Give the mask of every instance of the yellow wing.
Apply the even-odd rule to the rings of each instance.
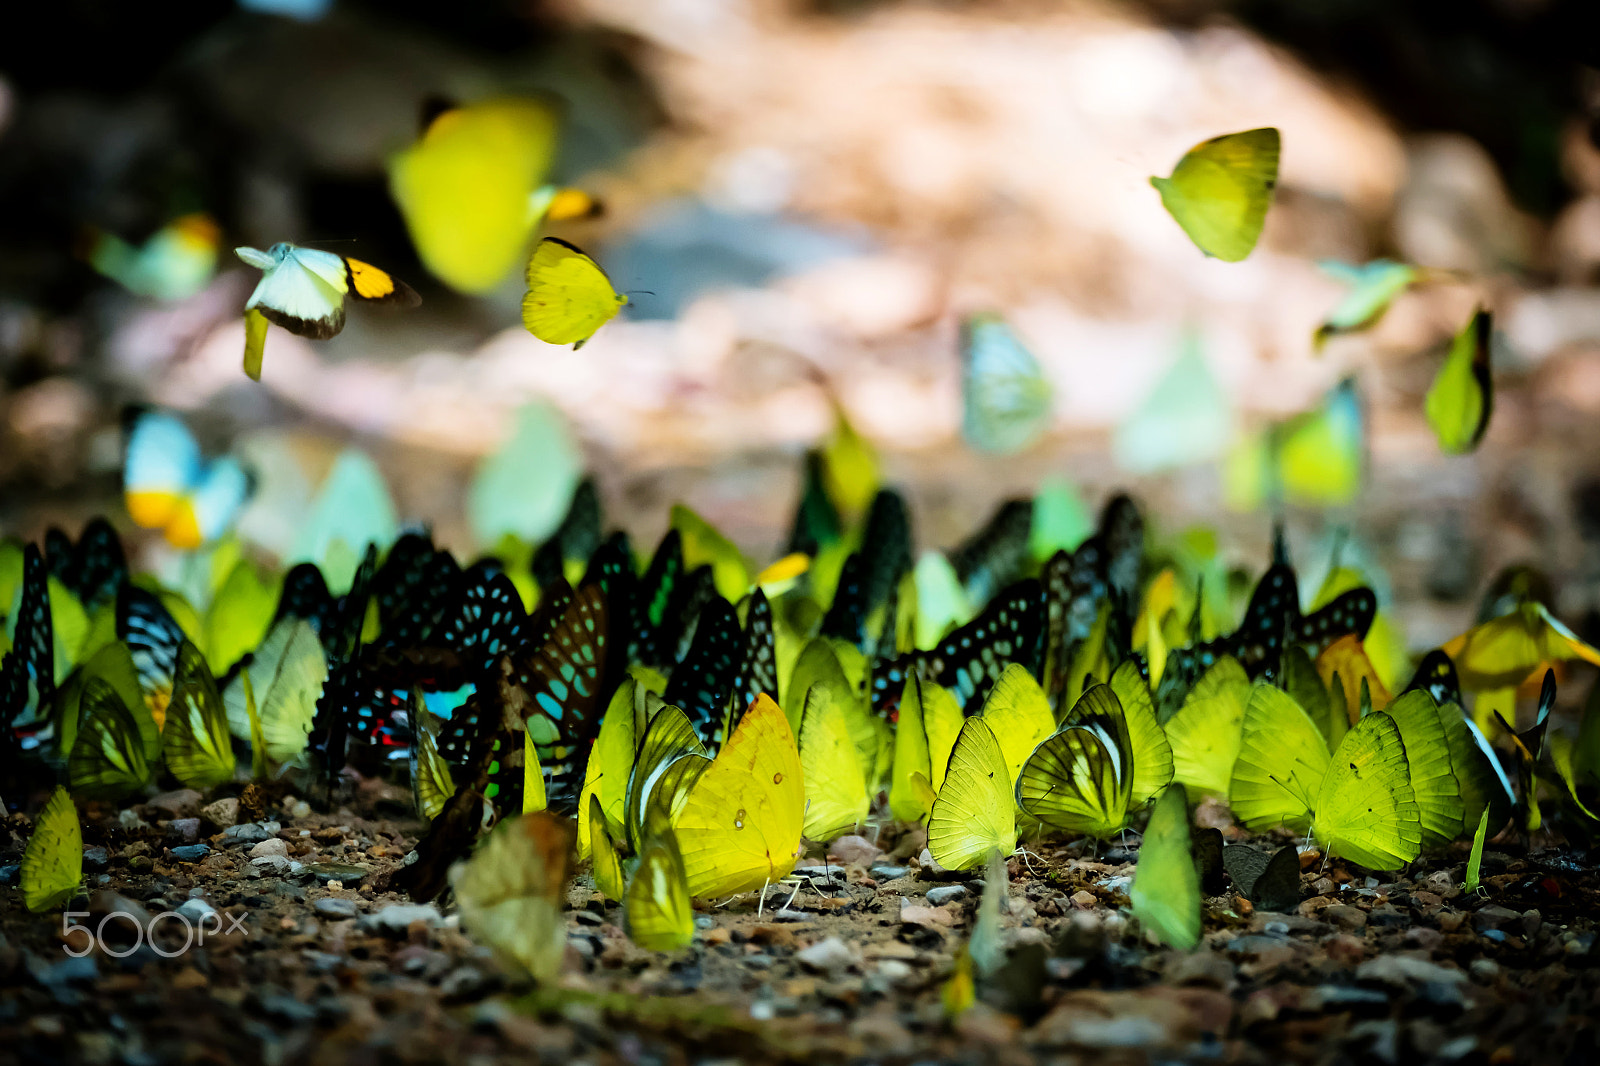
[[[1107,685],[1097,684],[1088,689],[1070,711],[1063,729],[1039,744],[1026,760],[1016,785],[1017,804],[1027,813],[1052,828],[1108,839],[1125,827],[1133,778],[1132,755],[1124,716],[1113,691]]]
[[[1246,259],[1258,241],[1277,181],[1281,143],[1278,129],[1269,127],[1220,136],[1196,145],[1179,161],[1170,178],[1151,177],[1165,207],[1198,247],[1208,255],[1230,262]]]
[[[1016,847],[1015,809],[1004,754],[992,730],[979,717],[967,718],[952,752],[943,784],[934,803],[928,829],[928,847],[935,861],[948,870],[966,870],[983,864],[992,850],[1008,856]]]
[[[1229,798],[1234,815],[1252,831],[1259,832],[1284,825],[1301,832],[1308,827],[1330,761],[1323,733],[1290,694],[1266,684],[1255,686],[1244,714],[1238,756],[1233,767]]]
[[[579,348],[627,302],[627,297],[616,292],[606,275],[594,260],[576,247],[555,238],[546,238],[540,241],[528,263],[526,279],[528,288],[522,307],[524,326],[537,338],[551,344],[572,344]]]
[[[621,683],[608,706],[586,768],[584,785],[579,798],[579,860],[588,858],[591,833],[588,824],[590,811],[589,796],[596,796],[612,837],[620,838],[625,834],[627,786],[640,731],[638,723],[642,717],[643,691],[634,677],[627,677]]]
[[[625,927],[628,934],[638,945],[648,950],[670,952],[688,947],[694,936],[694,915],[682,859],[675,837],[670,832],[650,837],[642,849],[639,863],[625,892]]]
[[[1395,871],[1419,856],[1423,834],[1420,812],[1412,786],[1405,747],[1395,722],[1387,713],[1375,712],[1362,719],[1340,742],[1320,791],[1313,828],[1316,837],[1330,853],[1375,869]]]
[[[740,720],[730,740],[693,787],[674,825],[691,896],[720,897],[758,889],[789,874],[799,853],[805,813],[805,789],[799,752],[782,710],[769,696],[760,695]]]
[[[596,888],[608,899],[619,902],[623,899],[625,892],[625,882],[620,858],[607,827],[598,796],[591,794],[588,798],[588,810],[586,820],[589,839],[589,848],[592,858],[592,873]]]
[[[833,686],[821,683],[811,686],[805,701],[799,740],[799,760],[803,771],[805,800],[804,833],[807,838],[819,841],[830,841],[860,825],[868,815],[871,799],[859,750],[850,732],[845,710],[835,699]]]
[[[1009,783],[1015,781],[1022,766],[1039,743],[1055,731],[1056,722],[1045,694],[1026,667],[1018,663],[1008,664],[983,704],[980,714],[995,736],[1005,757]]]
[[[551,981],[559,973],[566,946],[565,925],[561,914],[566,884],[571,872],[575,825],[571,820],[542,811],[504,820],[469,860],[450,869],[450,883],[460,907],[462,925],[479,942],[489,946],[501,962],[540,981]]]
[[[57,786],[38,818],[21,861],[20,880],[25,904],[30,912],[39,913],[65,905],[77,893],[82,877],[83,846],[78,815],[70,795],[64,787]]]
[[[1250,695],[1250,682],[1242,666],[1230,656],[1224,656],[1206,672],[1177,713],[1166,724],[1166,734],[1172,751],[1174,778],[1192,791],[1221,796],[1227,795],[1240,742],[1240,734],[1245,708]]]

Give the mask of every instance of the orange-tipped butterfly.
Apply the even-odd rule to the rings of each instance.
[[[208,463],[203,460],[198,443],[183,422],[168,413],[143,409],[130,414],[124,475],[126,507],[137,526],[161,530],[169,544],[182,549],[195,549],[215,539],[232,526],[252,490],[252,478],[236,460],[226,455]]]

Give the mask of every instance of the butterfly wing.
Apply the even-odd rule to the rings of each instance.
[[[81,703],[81,715],[78,733],[68,760],[68,780],[73,793],[91,798],[118,799],[139,791],[151,780],[152,768],[146,757],[143,738],[133,710],[126,706],[114,686],[104,678],[92,678],[86,684]]]
[[[1015,790],[1018,805],[1028,814],[1055,829],[1110,839],[1126,825],[1132,778],[1132,759],[1121,710],[1108,685],[1094,685],[1076,702],[1063,728],[1039,744],[1023,766]]]
[[[177,659],[173,692],[162,734],[163,756],[168,769],[187,787],[206,790],[232,778],[236,765],[226,712],[205,657],[193,643],[185,640],[180,647]]]
[[[1043,691],[1028,670],[1015,662],[1006,666],[985,700],[980,715],[991,729],[1000,745],[1006,761],[1009,781],[1015,781],[1023,765],[1040,742],[1056,731],[1056,721]]]
[[[1304,832],[1310,822],[1329,763],[1329,753],[1323,733],[1288,693],[1269,685],[1257,685],[1251,692],[1243,718],[1238,754],[1232,770],[1229,803],[1236,816],[1251,830],[1258,833],[1282,825]]]
[[[1251,694],[1250,682],[1242,666],[1230,656],[1223,656],[1203,675],[1177,713],[1164,726],[1173,756],[1174,779],[1185,784],[1188,789],[1219,796],[1228,794],[1240,743],[1241,729],[1246,706]]]
[[[1399,730],[1404,748],[1422,827],[1422,845],[1428,848],[1440,847],[1458,838],[1467,829],[1462,779],[1467,774],[1455,768],[1452,748],[1440,710],[1426,691],[1413,690],[1396,699],[1385,708]]]
[[[270,321],[296,334],[319,340],[328,339],[340,332],[345,320],[344,299],[348,284],[344,259],[332,253],[289,245],[286,252],[263,272],[263,276],[246,304],[246,311],[257,310]]]
[[[650,837],[641,848],[639,863],[626,889],[624,904],[625,929],[633,941],[646,950],[672,952],[688,947],[694,937],[694,914],[683,861],[675,838],[668,832]]]
[[[1278,129],[1269,127],[1216,137],[1193,147],[1178,163],[1169,179],[1151,178],[1165,207],[1198,247],[1208,255],[1233,263],[1249,256],[1259,239],[1277,181],[1281,141]]]
[[[347,293],[352,297],[368,302],[390,304],[408,308],[420,306],[420,296],[410,286],[377,267],[363,261],[345,257]]]
[[[1009,454],[1021,451],[1036,441],[1048,427],[1052,406],[1052,390],[1038,363],[1003,320],[993,315],[974,315],[964,323],[962,338],[963,372],[963,436],[974,449],[995,454]]]
[[[82,879],[83,845],[78,813],[66,788],[57,786],[35,822],[34,829],[21,859],[20,880],[24,902],[30,912],[41,913],[63,907],[77,893]]]
[[[617,314],[627,297],[617,293],[603,271],[593,259],[574,246],[554,238],[546,238],[540,241],[528,263],[526,276],[528,291],[522,303],[523,323],[530,333],[546,343],[582,345],[602,326]]]
[[[1333,854],[1381,871],[1399,869],[1419,855],[1422,839],[1420,812],[1411,783],[1404,744],[1394,720],[1381,711],[1363,717],[1347,734],[1334,754],[1320,792],[1313,828],[1317,839]]]
[[[527,974],[543,985],[554,980],[560,972],[567,942],[562,911],[567,883],[571,873],[575,828],[570,820],[542,812],[508,819],[496,828],[469,861],[450,870],[450,884],[460,905],[462,924],[478,942],[489,945],[498,959],[515,972]]]
[[[865,822],[871,801],[860,751],[852,735],[847,717],[849,711],[841,702],[839,689],[825,683],[811,685],[805,697],[799,737],[799,759],[803,773],[805,800],[804,833],[810,840],[829,841]]]
[[[1425,398],[1425,413],[1443,452],[1450,454],[1465,454],[1475,449],[1485,434],[1493,409],[1493,391],[1490,361],[1492,323],[1490,313],[1480,308],[1453,340],[1451,347]]]
[[[1173,779],[1173,755],[1167,736],[1157,721],[1152,694],[1140,673],[1137,663],[1127,659],[1116,669],[1109,683],[1121,706],[1126,724],[1133,767],[1129,803],[1136,807],[1144,805]]]
[[[1160,941],[1180,950],[1190,950],[1198,944],[1201,932],[1200,888],[1197,870],[1191,855],[1191,833],[1186,791],[1180,783],[1167,786],[1157,799],[1142,841],[1129,894],[1133,912],[1147,930],[1154,932]]]
[[[928,847],[936,863],[950,870],[966,870],[982,864],[993,850],[1008,856],[1016,847],[1015,811],[1004,755],[994,734],[980,717],[967,718],[952,750],[945,776],[931,811],[928,829]]]
[[[175,417],[158,411],[146,410],[135,415],[128,437],[124,465],[124,502],[135,524],[147,529],[164,529],[176,518],[188,495],[201,479],[203,467],[199,445],[184,423]]]

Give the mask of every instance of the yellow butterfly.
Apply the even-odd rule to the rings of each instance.
[[[65,788],[57,786],[37,820],[21,861],[20,880],[25,904],[30,912],[39,913],[62,906],[75,896],[82,880],[83,846],[79,818],[71,796]]]
[[[673,824],[692,897],[720,897],[758,889],[789,874],[801,850],[801,835],[806,816],[806,793],[801,757],[783,712],[771,698],[762,694],[747,709],[726,746],[695,783]]]
[[[1453,340],[1450,350],[1426,396],[1425,413],[1438,438],[1441,450],[1449,454],[1463,454],[1474,451],[1486,432],[1493,409],[1493,387],[1490,365],[1492,322],[1489,312],[1480,307]]]
[[[625,678],[609,703],[586,768],[584,785],[579,800],[579,861],[589,858],[593,830],[589,823],[592,797],[598,800],[605,826],[612,838],[622,838],[626,832],[626,811],[628,782],[645,715],[645,688],[632,676]]]
[[[570,820],[542,811],[502,820],[468,862],[455,865],[450,871],[450,883],[460,907],[462,924],[479,942],[488,945],[502,963],[543,983],[558,976],[566,947],[565,923],[562,914],[566,886],[571,874],[575,824]]]
[[[1172,753],[1173,777],[1192,791],[1219,796],[1227,796],[1239,748],[1241,731],[1246,705],[1251,697],[1251,683],[1242,666],[1231,656],[1224,656],[1205,673],[1186,698],[1181,708],[1164,726]]]
[[[76,792],[90,798],[117,799],[142,790],[153,778],[153,768],[146,756],[144,742],[136,715],[145,712],[142,702],[137,708],[129,706],[110,681],[93,676],[83,689],[78,732],[68,760],[68,782]]]
[[[436,737],[442,719],[426,709],[419,690],[414,690],[409,709],[409,715],[416,737],[411,754],[411,777],[414,801],[418,816],[425,821],[430,821],[439,814],[456,790],[448,764],[438,752]]]
[[[1150,182],[1159,192],[1164,206],[1199,248],[1206,254],[1232,263],[1248,257],[1258,241],[1277,181],[1281,141],[1278,129],[1267,127],[1216,137],[1194,146],[1181,158],[1169,178],[1151,177]]]
[[[1191,851],[1191,833],[1186,791],[1181,784],[1174,783],[1166,788],[1157,799],[1142,841],[1129,894],[1133,912],[1143,926],[1161,941],[1181,950],[1190,950],[1198,944],[1202,930],[1199,880]]]
[[[1006,761],[1000,745],[991,729],[979,716],[966,719],[952,751],[943,783],[932,809],[928,827],[928,848],[937,864],[951,870],[971,869],[985,862],[991,850],[1008,856],[1016,847],[1015,807]]]
[[[655,793],[672,764],[687,756],[695,756],[709,763],[707,752],[693,725],[678,707],[661,704],[658,698],[646,701],[657,706],[642,739],[630,774],[625,801],[625,823],[630,843],[636,853],[643,848],[646,815]]]
[[[641,850],[639,863],[626,889],[624,905],[625,930],[636,943],[647,950],[670,952],[688,947],[694,936],[694,914],[682,857],[671,831],[649,837]]]
[[[866,820],[872,800],[860,751],[852,735],[848,716],[861,712],[836,696],[840,689],[826,683],[811,684],[805,698],[799,741],[799,762],[802,768],[805,798],[804,833],[808,839],[826,842],[851,831]]]
[[[900,703],[894,738],[894,747],[889,800],[891,812],[896,819],[906,822],[921,822],[929,816],[963,720],[961,709],[948,689],[933,683],[923,683],[913,671],[908,677]]]
[[[1126,826],[1133,779],[1133,758],[1126,719],[1116,695],[1108,685],[1097,684],[1089,688],[1074,705],[1062,729],[1038,745],[1023,766],[1016,787],[1017,803],[1025,812],[1054,829],[1109,839]]]
[[[617,292],[604,272],[592,258],[573,245],[555,238],[547,237],[540,241],[528,262],[526,276],[528,290],[523,300],[522,311],[524,325],[536,338],[551,344],[573,344],[574,349],[581,348],[601,326],[612,319],[628,301],[628,297]]]
[[[588,797],[586,822],[589,839],[588,848],[592,861],[592,875],[597,889],[608,899],[619,902],[624,898],[625,884],[622,863],[600,807],[599,797],[591,793]]]

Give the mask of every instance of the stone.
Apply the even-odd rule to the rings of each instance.
[[[966,897],[968,893],[966,886],[957,884],[930,888],[926,897],[930,905],[937,907]]]
[[[104,870],[110,860],[106,847],[94,846],[83,849],[83,863],[86,869],[95,871]]]
[[[830,936],[796,953],[796,960],[804,967],[813,972],[830,976],[836,976],[854,962],[853,954],[843,940],[836,936]]]
[[[279,828],[277,823],[252,823],[235,824],[223,830],[223,843],[230,846],[235,845],[256,844],[272,838]]]
[[[1368,915],[1368,922],[1375,927],[1385,929],[1392,929],[1409,925],[1411,921],[1409,913],[1396,907],[1392,904],[1383,904],[1372,909]]]
[[[248,854],[252,859],[274,856],[287,858],[288,851],[286,841],[274,837],[259,842],[251,847]]]
[[[869,873],[876,881],[882,882],[899,879],[907,876],[910,872],[909,867],[898,865],[876,865],[870,868]]]
[[[1469,966],[1469,973],[1472,979],[1481,984],[1491,983],[1497,980],[1501,971],[1499,964],[1491,959],[1479,958],[1472,961]]]
[[[162,793],[146,801],[144,806],[162,812],[169,818],[182,818],[198,815],[203,797],[199,791],[185,788]]]
[[[1325,920],[1333,923],[1340,928],[1349,931],[1364,929],[1368,921],[1368,914],[1355,907],[1343,904],[1333,904],[1322,911],[1321,917]]]
[[[829,849],[829,855],[837,862],[846,865],[868,865],[882,854],[882,850],[864,837],[857,835],[848,835],[839,838],[833,842]]]
[[[776,922],[798,923],[811,921],[813,916],[807,913],[786,908],[782,908],[774,912],[773,917]]]
[[[1496,905],[1487,905],[1474,912],[1472,919],[1473,928],[1481,933],[1490,930],[1498,930],[1505,926],[1520,927],[1523,918],[1522,914],[1505,907]]]
[[[198,930],[202,928],[213,931],[221,927],[222,921],[215,908],[205,899],[196,897],[187,900],[177,908],[177,913],[195,925]]]
[[[304,865],[302,873],[313,878],[320,883],[338,881],[347,884],[355,883],[364,879],[371,871],[366,867],[334,863],[313,863]]]
[[[1072,904],[1081,910],[1094,910],[1099,898],[1086,890],[1080,889],[1070,897]]]
[[[1165,978],[1174,985],[1198,985],[1215,987],[1225,991],[1231,990],[1235,983],[1235,965],[1222,955],[1212,951],[1201,949],[1186,954],[1172,953],[1172,961],[1165,971]]]
[[[490,983],[482,971],[472,966],[460,966],[446,975],[440,982],[439,989],[441,996],[446,999],[464,999],[473,997],[488,987]]]
[[[212,849],[206,844],[198,843],[170,849],[172,857],[182,862],[189,863],[199,862],[209,854]]]
[[[220,829],[225,830],[237,824],[240,810],[239,800],[235,797],[226,797],[212,802],[201,808],[200,816]]]
[[[282,876],[288,873],[289,861],[284,855],[274,854],[267,854],[250,860],[251,867],[264,875]]]
[[[200,828],[200,819],[195,817],[173,819],[167,823],[167,835],[168,839],[184,845],[192,844],[198,841]]]
[[[0,864],[0,886],[10,886],[18,883],[20,876],[20,863],[11,863],[9,864]]]
[[[1362,962],[1356,969],[1357,981],[1400,987],[1412,987],[1424,984],[1458,984],[1467,980],[1466,975],[1459,970],[1401,953],[1388,952]]]
[[[354,901],[341,897],[325,897],[315,901],[313,905],[314,912],[320,917],[336,920],[352,919],[359,916],[359,911]]]
[[[306,889],[302,886],[283,881],[274,886],[274,893],[281,897],[303,901],[306,897]]]
[[[439,910],[434,904],[398,904],[392,904],[362,916],[358,921],[358,929],[363,932],[379,932],[394,935],[404,935],[412,924],[420,921],[431,927],[439,925],[443,918]]]
[[[310,806],[305,800],[299,800],[290,807],[288,812],[291,819],[298,821],[309,817],[313,811]]]
[[[877,974],[891,984],[898,984],[908,980],[913,976],[914,970],[909,964],[902,960],[894,958],[884,958],[877,963]]]

